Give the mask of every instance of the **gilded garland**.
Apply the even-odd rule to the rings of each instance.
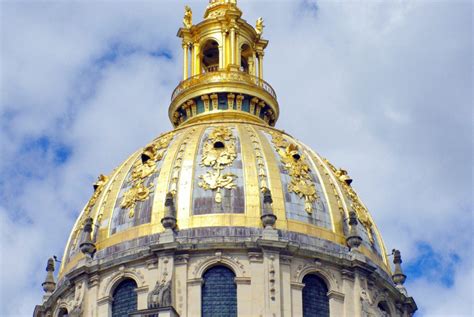
[[[363,226],[366,230],[369,240],[372,245],[374,244],[373,229],[373,224],[370,218],[367,210],[360,200],[357,194],[354,190],[350,185],[352,181],[348,174],[346,170],[342,169],[337,169],[326,159],[323,160],[330,168],[334,173],[340,183],[351,200],[351,205],[352,209],[356,212],[358,219]]]
[[[310,169],[305,159],[299,151],[298,146],[293,143],[288,142],[282,135],[274,132],[269,132],[272,136],[272,141],[279,155],[284,167],[291,179],[290,183],[288,185],[288,191],[296,194],[300,198],[304,198],[305,202],[305,209],[307,213],[312,214],[313,208],[313,203],[319,199],[312,177],[310,173]]]
[[[157,162],[162,159],[173,137],[173,133],[171,133],[159,138],[150,145],[144,148],[140,159],[135,162],[132,168],[130,181],[132,185],[124,194],[121,202],[120,207],[124,209],[129,209],[129,219],[135,216],[135,207],[138,202],[147,200],[154,189],[154,183],[148,184],[146,182],[149,177],[157,171]]]
[[[215,128],[209,135],[203,146],[203,151],[200,166],[213,168],[204,174],[199,176],[201,180],[198,185],[205,190],[211,190],[215,192],[215,200],[218,204],[222,202],[222,198],[221,189],[232,189],[236,188],[235,180],[237,176],[231,173],[223,173],[222,171],[226,168],[232,165],[237,156],[236,149],[236,141],[231,129],[223,126]]]
[[[86,206],[79,222],[79,226],[75,229],[73,234],[74,236],[73,240],[75,246],[77,243],[77,239],[79,236],[78,232],[82,231],[83,224],[85,220],[89,217],[91,212],[103,190],[109,179],[108,177],[102,174],[101,173],[98,177],[97,181],[93,184],[94,192],[92,196],[88,202]],[[74,251],[74,248],[70,249]]]

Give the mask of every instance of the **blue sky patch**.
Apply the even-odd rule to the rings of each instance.
[[[460,256],[454,253],[446,255],[436,252],[428,242],[418,242],[417,247],[419,256],[413,261],[406,263],[404,270],[409,279],[417,279],[423,277],[427,277],[433,281],[437,280],[446,287],[452,287],[454,283],[454,277],[456,264],[460,263]]]

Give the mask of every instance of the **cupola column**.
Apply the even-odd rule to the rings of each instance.
[[[187,43],[183,42],[182,46],[183,48],[183,80],[185,80],[187,79],[189,75],[188,74],[189,63],[188,62],[189,48]]]
[[[254,51],[252,54],[252,64],[249,64],[249,71],[251,75],[256,76],[257,76],[257,59],[256,54]]]
[[[258,77],[261,79],[263,79],[263,58],[264,54],[263,51],[258,53]]]
[[[200,60],[200,46],[198,42],[196,42],[193,44],[192,53],[192,60],[191,58],[192,63],[191,68],[192,68],[192,72],[191,76],[193,76],[197,75],[201,73],[200,69],[201,65]]]
[[[194,73],[195,65],[195,52],[194,43],[191,43],[190,46],[191,63],[190,68],[190,75],[191,77],[195,75]]]
[[[225,49],[226,38],[226,34],[225,30],[222,30],[221,33],[221,42],[219,46],[219,69],[223,69],[225,64]]]
[[[235,49],[236,45],[235,40],[236,40],[235,33],[235,28],[233,27],[231,27],[230,32],[230,41],[231,59],[231,64],[234,65],[236,64],[236,58]]]

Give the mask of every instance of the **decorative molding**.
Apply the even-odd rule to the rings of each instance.
[[[259,252],[248,252],[248,258],[250,263],[262,263],[263,261],[263,254]]]
[[[268,269],[269,275],[269,289],[270,299],[273,301],[275,301],[276,297],[276,272],[274,264],[275,259],[275,255],[271,254],[269,257],[269,265]]]
[[[302,290],[304,288],[305,284],[297,282],[291,282],[291,288],[297,290]]]
[[[327,295],[330,298],[328,299],[333,299],[344,302],[345,295],[343,293],[336,291],[332,290],[328,292]]]
[[[314,263],[307,263],[305,264],[300,264],[297,268],[293,277],[298,283],[302,283],[304,276],[308,274],[315,274],[321,277],[326,283],[329,291],[339,291],[339,283],[334,273],[324,267],[319,265],[315,265]]]
[[[236,257],[232,257],[224,255],[220,252],[216,252],[215,256],[210,256],[203,258],[194,264],[193,275],[196,278],[201,278],[204,272],[209,268],[217,264],[222,264],[228,267],[233,270],[236,277],[244,277],[246,273],[245,267]]]
[[[114,287],[122,280],[127,278],[131,278],[136,282],[138,287],[144,286],[146,282],[144,277],[142,273],[138,270],[134,268],[126,268],[122,265],[118,270],[104,279],[101,284],[101,290],[99,293],[101,296],[101,298],[108,296],[112,293]]]
[[[205,279],[199,278],[192,278],[194,279],[190,279],[186,282],[190,285],[197,285],[201,286],[203,284],[204,280]]]

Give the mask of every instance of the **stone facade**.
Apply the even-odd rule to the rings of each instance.
[[[330,316],[410,316],[416,308],[414,301],[400,292],[388,276],[365,256],[332,243],[325,243],[325,247],[308,247],[299,243],[294,235],[290,240],[280,232],[278,241],[262,239],[263,230],[256,230],[253,236],[232,237],[221,234],[227,231],[215,230],[215,236],[200,237],[199,230],[184,230],[177,233],[175,242],[161,244],[153,243],[111,254],[104,252],[95,258],[86,260],[60,280],[56,289],[35,312],[34,317],[50,316],[57,317],[61,309],[67,309],[69,316],[112,316],[113,291],[122,280],[131,279],[136,282],[137,310],[144,311],[153,306],[153,292],[161,285],[166,285],[171,292],[170,303],[165,303],[173,308],[180,317],[201,317],[201,304],[203,276],[208,269],[217,266],[225,266],[234,273],[237,292],[237,316],[303,316],[303,279],[310,273],[321,278],[327,286]],[[248,233],[235,227],[235,232]]]

